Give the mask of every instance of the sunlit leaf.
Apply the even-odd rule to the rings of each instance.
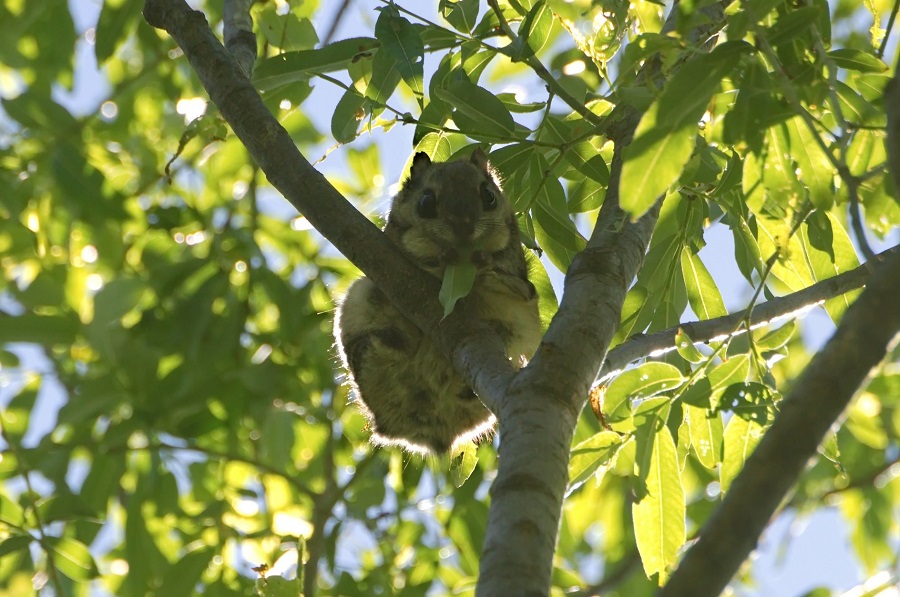
[[[418,33],[409,21],[401,16],[390,7],[382,8],[375,26],[375,36],[382,44],[382,51],[389,53],[395,61],[396,67],[404,81],[412,91],[419,101],[421,106],[424,98],[423,75],[424,53],[424,45]]]
[[[97,576],[99,572],[87,546],[77,540],[65,537],[59,538],[54,538],[47,539],[54,553],[54,563],[61,572],[74,581],[84,581],[89,580]]]
[[[712,413],[704,409],[688,405],[686,409],[687,418],[690,434],[691,448],[701,464],[708,469],[713,470],[722,461],[723,429],[722,417],[720,413]]]
[[[697,124],[721,81],[733,68],[738,58],[751,49],[745,42],[734,41],[718,46],[714,51],[687,64],[668,81],[659,98],[643,116],[635,132],[633,141],[624,151],[622,173],[620,183],[620,205],[636,220],[676,181],[692,153]]]
[[[759,424],[751,420],[736,416],[732,416],[725,428],[723,443],[723,458],[720,470],[720,480],[722,492],[727,492],[732,482],[743,468],[745,462],[762,437],[763,429]]]
[[[727,314],[722,297],[711,275],[698,255],[692,253],[686,247],[681,254],[681,261],[686,287],[688,299],[692,309],[701,320],[713,319]]]
[[[569,492],[597,473],[599,469],[607,466],[614,457],[624,442],[622,436],[612,431],[602,431],[581,442],[572,448],[569,464]]]
[[[856,49],[848,48],[842,48],[828,52],[828,56],[835,64],[841,68],[863,72],[870,72],[879,73],[888,70],[888,67],[879,59],[873,55]]]
[[[657,362],[649,362],[624,372],[612,381],[606,391],[604,399],[604,413],[610,421],[619,420],[629,415],[631,401],[650,397],[662,392],[670,392],[676,389],[686,380],[676,367],[667,363]]]
[[[679,327],[675,337],[675,343],[676,349],[679,355],[690,363],[699,363],[706,359],[704,355],[698,350],[693,341],[683,329]]]
[[[450,470],[453,482],[456,487],[460,487],[469,479],[478,463],[477,448],[474,443],[468,442],[461,445],[452,456],[451,466]]]
[[[439,4],[439,9],[443,18],[458,30],[467,33],[472,31],[476,24],[479,11],[479,4],[478,0],[441,0]]]
[[[447,88],[436,90],[438,97],[454,106],[454,120],[463,132],[470,134],[484,133],[501,137],[512,136],[515,129],[515,122],[503,103],[488,91],[466,80],[457,80]]]
[[[534,286],[537,292],[538,298],[538,306],[542,328],[545,332],[558,308],[558,302],[552,284],[548,275],[546,269],[540,259],[531,251],[525,250],[526,264],[528,268],[528,278]]]
[[[660,585],[664,584],[668,576],[668,572],[685,540],[685,501],[674,441],[666,425],[658,426],[650,418],[646,424],[638,423],[638,448],[641,452],[641,443],[645,444],[645,456],[640,457],[638,474],[645,485],[645,493],[639,496],[632,506],[635,536],[645,573],[649,577],[657,573]],[[649,437],[641,441],[643,433]]]

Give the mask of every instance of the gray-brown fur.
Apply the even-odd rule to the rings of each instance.
[[[426,154],[416,154],[409,178],[393,201],[384,232],[410,259],[440,279],[447,264],[470,261],[477,266],[477,276],[469,298],[479,316],[489,322],[504,341],[509,356],[517,367],[523,365],[536,348],[541,336],[535,290],[529,281],[513,209],[502,192],[483,152],[478,148],[469,160],[433,164]],[[496,421],[433,343],[417,327],[406,319],[366,277],[352,284],[335,318],[335,337],[345,365],[350,372],[357,392],[357,403],[368,420],[375,444],[401,445],[414,452],[447,452],[455,444],[485,436]]]

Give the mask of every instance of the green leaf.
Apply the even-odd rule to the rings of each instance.
[[[789,320],[780,327],[776,329],[767,331],[759,338],[754,338],[754,343],[757,349],[764,352],[776,350],[785,346],[793,336],[798,327],[795,320]]]
[[[13,99],[2,99],[0,102],[9,115],[25,127],[49,130],[65,130],[76,125],[76,121],[68,110],[43,94],[27,90]]]
[[[0,343],[23,342],[48,345],[59,344],[73,344],[80,327],[78,320],[72,316],[58,315],[40,315],[29,313],[17,316],[0,316]]]
[[[175,564],[167,571],[157,594],[162,595],[189,595],[193,594],[196,586],[200,581],[203,573],[209,565],[216,552],[211,548],[204,546],[179,556]],[[294,596],[298,595],[295,591]]]
[[[838,80],[836,90],[843,117],[850,123],[857,126],[867,128],[882,128],[886,126],[886,118],[885,111],[865,98],[850,86]]]
[[[535,237],[541,249],[553,265],[561,272],[566,272],[577,252],[565,246],[557,241],[536,219],[532,219]]]
[[[720,469],[720,477],[721,489],[723,493],[727,492],[731,483],[741,471],[745,462],[762,437],[763,427],[753,421],[737,416],[732,416],[725,429],[722,465]]]
[[[388,53],[379,51],[371,61],[371,72],[365,90],[365,96],[375,104],[376,109],[372,110],[373,115],[379,115],[388,100],[394,92],[402,77],[397,68],[397,64]]]
[[[265,582],[260,579],[256,581],[257,593],[262,597],[303,597],[302,592],[302,586],[298,579],[289,580],[279,576],[267,576]],[[174,595],[179,593],[164,593]]]
[[[607,188],[599,183],[590,178],[585,177],[575,183],[575,187],[570,187],[567,206],[568,212],[572,214],[588,212],[599,209],[605,199]]]
[[[808,264],[816,281],[821,281],[851,270],[859,266],[859,261],[850,238],[838,219],[830,213],[814,213],[808,219],[805,226],[801,226],[798,235]],[[843,314],[859,293],[854,292],[838,296],[824,303],[826,311],[834,322],[838,324]]]
[[[119,489],[119,485],[126,469],[125,456],[121,454],[97,454],[81,487],[80,497],[88,506],[99,512],[105,512],[108,506],[109,500]]]
[[[0,542],[0,558],[16,551],[27,549],[34,539],[29,535],[21,535],[13,534]]]
[[[20,505],[12,500],[4,494],[0,493],[0,521],[7,525],[22,526],[25,521],[25,515],[23,510]],[[6,459],[4,454],[4,460]]]
[[[681,252],[681,263],[689,302],[694,313],[702,320],[707,320],[726,315],[727,313],[723,300],[714,280],[698,255],[692,253],[686,246]]]
[[[415,150],[409,160],[407,166],[411,166],[412,159],[416,153],[423,152],[427,154],[433,162],[444,162],[449,160],[452,154],[452,145],[445,132],[433,132],[425,135],[415,146]],[[408,167],[403,170],[409,171]]]
[[[695,364],[703,361],[707,358],[698,350],[690,336],[680,327],[675,335],[675,344],[678,354],[687,361]]]
[[[624,442],[623,437],[613,431],[602,431],[572,447],[569,464],[569,494],[577,487],[596,474],[601,467],[605,470],[612,462]]]
[[[96,519],[96,510],[89,507],[78,497],[63,491],[61,494],[49,496],[38,503],[38,508],[42,522],[46,525],[52,522],[84,521],[88,520],[95,521],[99,527],[100,521]]]
[[[294,423],[297,419],[296,414],[281,410],[272,409],[267,413],[261,430],[260,449],[263,461],[270,464],[280,470],[286,470],[292,462],[291,449],[295,443]]]
[[[512,136],[515,130],[515,122],[507,109],[500,100],[486,90],[464,79],[460,79],[452,83],[448,88],[435,90],[438,97],[454,106],[454,120],[463,132],[469,135],[483,133],[496,137],[504,138]]]
[[[686,411],[691,441],[691,446],[699,462],[709,470],[713,470],[722,461],[723,429],[722,417],[720,413],[711,413],[705,409],[693,406],[687,404]]]
[[[75,539],[64,537],[60,538],[48,537],[47,541],[54,553],[54,563],[59,570],[69,578],[75,581],[86,581],[98,576],[99,572],[87,546]]]
[[[423,74],[424,56],[424,46],[422,40],[417,31],[408,20],[399,15],[394,7],[389,6],[381,9],[375,27],[376,38],[383,44],[382,50],[390,54],[400,75],[422,106],[424,99]]]
[[[636,399],[644,399],[662,392],[669,392],[675,390],[686,380],[676,367],[667,363],[657,362],[649,362],[624,372],[613,380],[609,385],[604,396],[603,409],[608,421],[618,421],[630,416],[630,406],[632,401]]]
[[[526,264],[528,271],[528,278],[535,288],[538,296],[538,308],[541,321],[541,326],[543,331],[547,330],[553,317],[558,309],[558,302],[552,284],[542,261],[530,250],[525,251]]]
[[[496,96],[510,112],[521,113],[529,113],[538,111],[546,107],[546,102],[534,102],[523,104],[518,101],[515,93],[508,92],[506,93],[498,93]]]
[[[538,0],[527,14],[519,29],[517,42],[521,39],[522,47],[518,51],[515,47],[513,51],[517,59],[523,59],[531,56],[540,51],[547,43],[553,22],[552,11],[545,0]]]
[[[140,14],[143,4],[143,0],[108,0],[103,3],[96,29],[95,45],[94,50],[97,64],[101,66],[115,51],[120,44],[129,38]]]
[[[682,237],[677,234],[667,235],[657,234],[653,238],[639,275],[637,284],[628,292],[622,313],[622,321],[615,338],[620,342],[634,333],[642,331],[649,325],[662,301],[669,293],[668,283],[675,275],[674,268],[680,268],[678,257],[682,247]]]
[[[651,430],[652,436],[646,451],[646,469],[639,472],[646,485],[646,493],[632,504],[635,537],[645,573],[649,577],[657,573],[660,586],[664,584],[668,576],[667,570],[674,562],[685,541],[685,506],[684,493],[679,470],[675,443],[667,427],[663,425]]]
[[[815,207],[822,210],[828,210],[832,206],[835,192],[833,186],[834,169],[827,155],[822,149],[802,118],[798,116],[792,119],[785,124],[788,130],[790,139],[791,156],[797,163],[797,176],[809,189],[810,199]]]
[[[439,299],[444,309],[444,317],[447,317],[453,310],[457,301],[461,298],[465,297],[470,291],[473,285],[477,273],[474,264],[467,262],[466,263],[450,264],[445,269],[441,288],[439,294]]]
[[[340,143],[349,143],[355,138],[359,127],[359,122],[364,118],[366,113],[363,107],[367,100],[352,88],[347,90],[338,102],[332,115],[331,124],[331,132],[336,141]]]
[[[576,253],[582,251],[586,245],[586,240],[578,230],[569,215],[564,191],[558,179],[551,175],[549,164],[542,154],[537,153],[533,157],[530,167],[530,185],[534,197],[531,207],[535,223],[539,226],[558,243],[567,249]]]
[[[33,410],[42,381],[42,377],[34,376],[27,380],[24,384],[8,403],[5,408],[0,408],[0,426],[4,433],[4,439],[18,443],[28,430],[30,416]]]
[[[707,376],[698,380],[686,389],[680,398],[684,403],[708,409],[711,407],[711,399],[730,385],[743,382],[749,373],[750,362],[748,354],[739,354],[713,367],[708,371]]]
[[[879,102],[882,98],[884,89],[888,82],[893,79],[889,75],[883,74],[859,74],[851,77],[852,84],[866,100],[872,102]]]
[[[320,42],[312,24],[308,18],[299,18],[296,14],[289,12],[280,15],[276,4],[267,4],[258,14],[254,21],[259,33],[270,46],[287,51],[302,51],[311,49]]]
[[[585,141],[574,145],[565,153],[566,160],[582,174],[592,180],[603,185],[608,184],[609,178],[609,170],[603,157],[595,147],[589,142]]]
[[[659,97],[642,117],[631,144],[624,150],[622,173],[620,183],[620,204],[634,220],[643,215],[670,186],[676,182],[693,151],[697,125],[723,78],[729,74],[738,62],[741,55],[752,50],[751,46],[744,41],[729,41],[719,46],[708,55],[702,56],[687,64],[669,80]]]
[[[774,405],[780,398],[777,392],[758,382],[739,382],[728,386],[722,394],[716,410],[730,410],[737,416],[751,420],[761,426],[767,426],[775,415]]]
[[[509,180],[524,172],[528,172],[528,169],[534,158],[535,148],[534,144],[530,142],[518,142],[503,147],[490,152],[490,164],[501,173],[503,180]],[[528,207],[519,203],[529,199],[511,198],[517,211],[522,211]]]
[[[443,101],[436,98],[436,96],[432,96],[431,100],[425,106],[418,119],[413,139],[415,144],[419,144],[427,135],[441,135],[445,137],[449,134],[441,130],[452,115],[452,106]]]
[[[450,472],[455,487],[460,488],[474,471],[478,461],[477,450],[477,446],[471,442],[467,442],[456,449],[452,457]]]
[[[94,297],[94,315],[93,322],[103,324],[120,320],[125,315],[137,307],[141,300],[147,287],[146,283],[142,280],[133,278],[120,278],[107,283]]]
[[[859,72],[880,73],[887,71],[888,67],[884,62],[872,54],[864,52],[860,50],[849,48],[843,48],[828,52],[827,55],[838,67]]]
[[[795,41],[803,33],[808,33],[810,27],[816,20],[819,16],[821,9],[817,6],[807,6],[792,10],[780,16],[773,26],[764,31],[767,39],[773,46],[777,46]]]
[[[313,75],[346,69],[351,62],[370,59],[380,46],[380,42],[374,38],[358,37],[343,40],[329,44],[319,49],[290,52],[285,52],[261,61],[254,70],[253,81],[256,86],[263,91],[294,82],[307,80]]]
[[[479,0],[441,0],[439,4],[439,8],[441,16],[456,29],[461,32],[468,33],[472,31],[476,24],[479,11]]]

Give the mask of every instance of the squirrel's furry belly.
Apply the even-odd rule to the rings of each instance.
[[[375,444],[398,445],[415,452],[446,452],[455,444],[473,440],[485,435],[493,428],[495,419],[432,341],[395,309],[371,281],[363,277],[352,285],[342,305],[338,324],[340,341],[357,389],[357,401],[372,430]],[[517,368],[523,365],[540,340],[540,329],[535,298],[528,299],[510,294],[506,284],[490,279],[494,274],[478,279],[470,294],[477,315],[495,329],[507,347],[508,354]]]

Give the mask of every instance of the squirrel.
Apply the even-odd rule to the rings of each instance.
[[[418,267],[441,279],[447,264],[470,261],[476,268],[476,278],[467,300],[472,301],[476,315],[487,322],[499,335],[515,368],[523,367],[542,339],[536,292],[527,275],[527,269],[513,207],[504,194],[484,152],[478,147],[469,159],[434,164],[426,153],[415,154],[409,176],[392,202],[384,232]],[[355,387],[358,407],[367,420],[374,445],[397,445],[416,453],[446,453],[461,444],[483,438],[491,432],[496,420],[433,342],[397,310],[370,279],[363,277],[353,283],[339,306],[335,320],[335,338],[339,353]]]

